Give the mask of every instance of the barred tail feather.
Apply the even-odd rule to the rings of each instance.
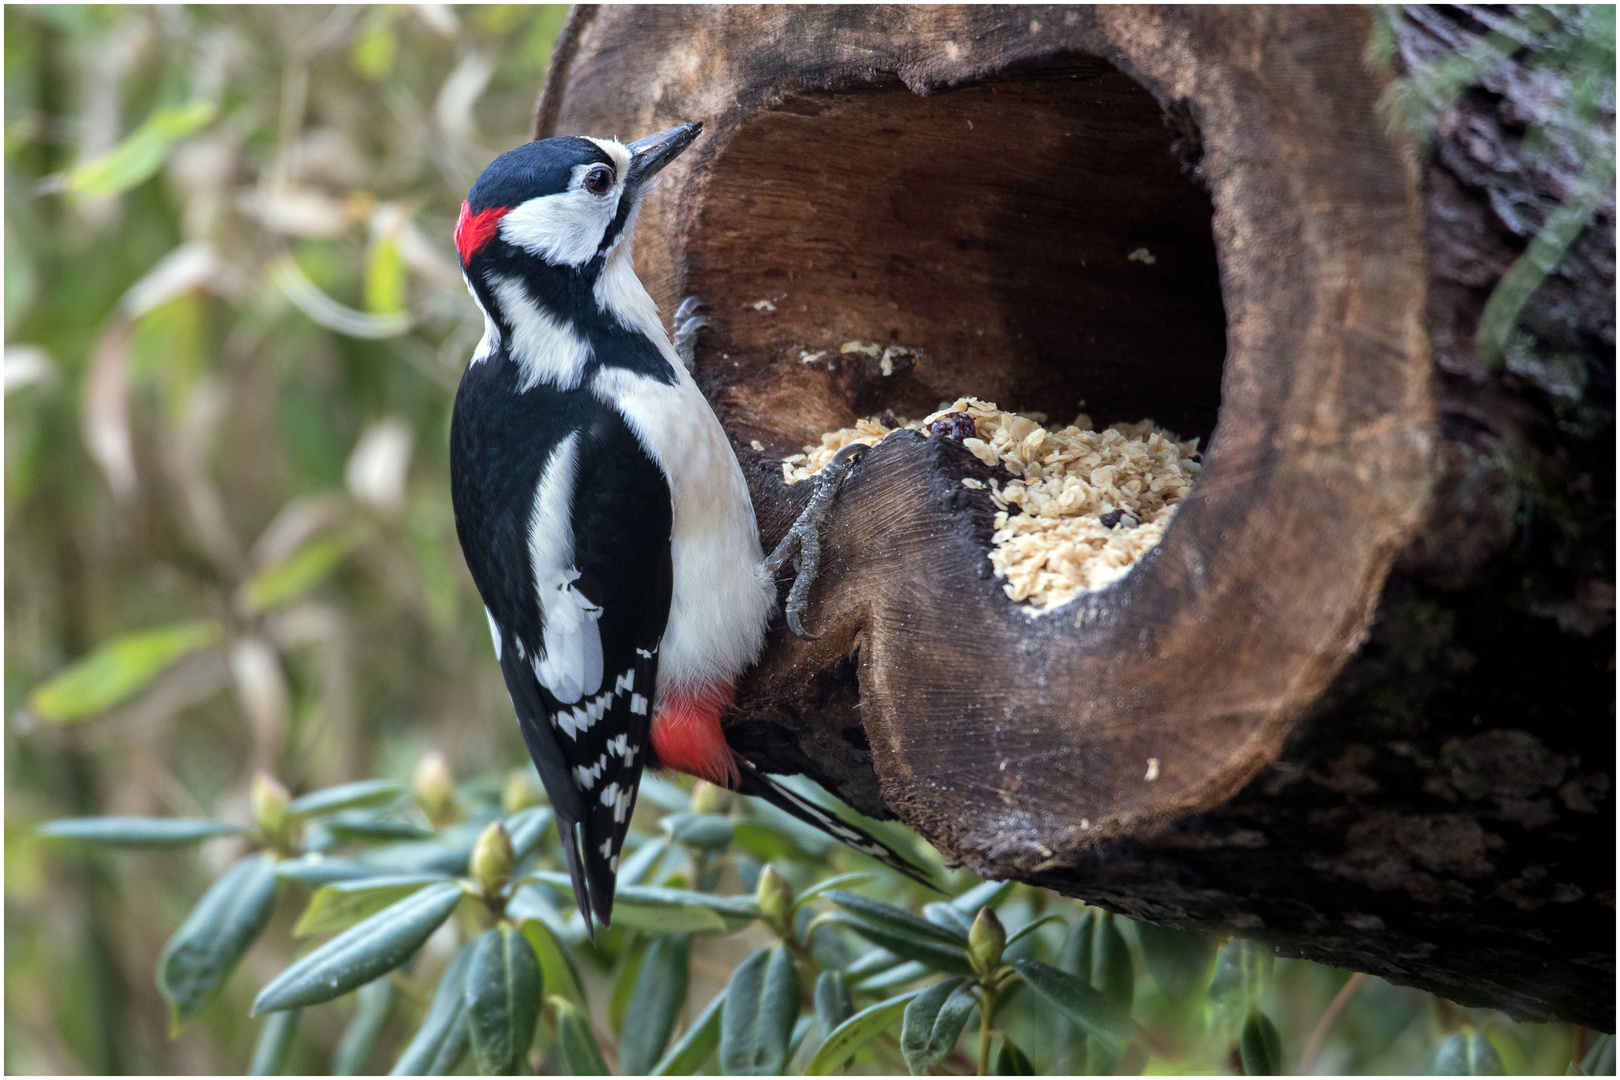
[[[930,888],[938,890],[923,872],[886,845],[862,829],[835,816],[828,811],[803,798],[758,769],[738,755],[735,760],[739,773],[738,791],[761,799],[799,820],[825,833],[842,843],[876,859],[898,872]]]

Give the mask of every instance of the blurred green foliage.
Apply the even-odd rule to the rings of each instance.
[[[554,7],[7,7],[6,12],[6,945],[5,1066],[10,1072],[167,1073],[552,1069],[1026,1072],[1485,1069],[1562,1073],[1572,1060],[1613,1072],[1613,1044],[1560,1025],[1529,1026],[1347,973],[1123,919],[1031,887],[979,884],[896,825],[868,826],[936,873],[944,899],[748,800],[648,778],[625,857],[614,929],[590,943],[558,869],[554,830],[532,778],[453,531],[445,457],[450,397],[483,324],[465,294],[448,237],[464,190],[494,154],[524,139],[564,10]]]

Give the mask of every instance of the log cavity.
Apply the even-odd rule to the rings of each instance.
[[[966,394],[1065,423],[1083,407],[1102,425],[1150,418],[1186,437],[1210,437],[1219,405],[1226,334],[1208,196],[1183,170],[1162,108],[1141,86],[1098,60],[1029,71],[922,98],[898,84],[859,93],[800,93],[749,117],[702,167],[706,190],[686,248],[690,285],[714,304],[727,336],[705,355],[701,377],[735,435],[780,457],[881,410],[916,418]]]

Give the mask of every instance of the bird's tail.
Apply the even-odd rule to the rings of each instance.
[[[898,872],[928,887],[938,889],[923,872],[883,843],[859,827],[844,821],[792,791],[755,767],[739,755],[735,758],[739,776],[736,791],[760,798],[802,822],[865,854],[877,859]]]

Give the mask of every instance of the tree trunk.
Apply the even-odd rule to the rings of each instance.
[[[1471,336],[1486,295],[1527,241],[1492,213],[1502,189],[1545,182],[1531,170],[1458,170],[1483,140],[1513,145],[1507,95],[1471,95],[1427,167],[1374,114],[1382,84],[1364,65],[1368,16],[1354,8],[608,8],[575,10],[538,111],[536,134],[639,135],[697,118],[707,130],[648,201],[639,229],[638,270],[665,311],[693,293],[710,301],[718,327],[700,350],[698,378],[738,447],[769,548],[810,493],[782,482],[779,458],[881,409],[918,417],[965,393],[1066,419],[1080,403],[1102,423],[1146,417],[1209,442],[1202,475],[1159,546],[1120,582],[1037,618],[1007,600],[987,561],[994,506],[960,481],[994,473],[944,438],[895,436],[865,456],[836,502],[803,642],[780,630],[741,687],[727,733],[762,768],[809,774],[866,813],[905,819],[957,865],[1050,887],[1144,920],[1266,939],[1283,951],[1531,1017],[1613,1028],[1613,339],[1612,200],[1525,317],[1546,348],[1500,374],[1473,362]],[[853,339],[922,350],[896,371],[838,346]],[[1534,358],[1555,351],[1588,375],[1574,400]],[[1544,186],[1525,215],[1531,233],[1553,204]]]

